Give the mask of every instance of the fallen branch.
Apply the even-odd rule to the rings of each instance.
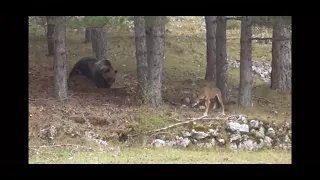
[[[179,122],[183,122],[184,121],[176,118],[174,118],[174,120]]]
[[[131,137],[143,134],[155,133],[160,131],[169,129],[180,125],[187,124],[191,122],[192,122],[203,119],[220,120],[227,120],[231,117],[234,117],[238,115],[232,115],[234,116],[229,116],[225,118],[218,118],[220,117],[212,118],[204,118],[208,116],[203,116],[196,118],[188,118],[192,120],[185,121],[170,125],[171,126],[167,126],[159,129],[147,131],[148,132],[138,133],[140,134],[129,135],[127,136]]]

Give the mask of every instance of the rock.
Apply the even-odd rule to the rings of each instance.
[[[176,141],[166,141],[166,146],[171,147],[176,146],[177,142],[176,144]]]
[[[212,148],[213,144],[212,146],[212,143],[205,143],[205,147],[208,148]]]
[[[245,134],[243,136],[242,134],[242,139],[243,141],[247,141],[249,138],[249,136]]]
[[[205,108],[205,106],[199,106],[199,109],[204,110]]]
[[[40,130],[40,132],[38,136],[42,139],[47,139],[52,140],[57,136],[58,132],[57,128],[54,126],[52,125],[44,129]]]
[[[186,108],[188,107],[184,104],[183,103],[180,107],[180,109]]]
[[[191,100],[190,102],[190,99],[187,97],[183,99],[183,102],[187,104],[190,104]]]
[[[259,127],[259,121],[253,120],[251,120],[249,124],[250,128],[258,129],[257,128]]]
[[[166,142],[160,139],[156,139],[150,144],[153,145],[155,147],[159,148],[160,147],[164,147],[166,144]]]
[[[285,143],[291,143],[291,141],[288,135],[285,135],[284,140]]]
[[[209,135],[215,137],[217,137],[219,134],[218,130],[219,132],[218,128],[217,130],[209,129],[208,132]]]
[[[238,148],[241,150],[250,150],[248,151],[257,150],[258,148],[258,144],[255,142],[254,142],[250,139],[246,141],[240,143]]]
[[[292,139],[292,131],[290,130],[289,129],[288,134],[289,138]]]
[[[192,134],[192,135],[195,139],[200,140],[205,138],[209,136],[207,133],[199,131],[194,131],[193,129]]]
[[[219,139],[216,141],[218,141],[220,145],[225,145],[225,143],[226,143],[224,139]]]
[[[260,138],[264,138],[265,136],[265,130],[263,126],[261,126],[258,131],[254,131],[254,129],[251,129],[255,132],[253,134],[254,136],[255,137]]]
[[[236,143],[232,143],[231,146],[232,151],[233,150],[237,150],[238,148]]]
[[[233,132],[236,132],[238,129],[238,131],[248,133],[249,131],[249,126],[246,124],[242,124],[231,122],[229,122],[228,125],[227,124],[229,130]]]
[[[241,115],[241,120],[239,120],[243,123],[247,124],[248,122],[246,118],[247,117],[245,117]],[[249,133],[249,130],[248,131]]]
[[[171,33],[173,31],[170,29],[166,29],[166,32]]]
[[[272,138],[273,138],[277,135],[276,134],[273,128],[269,127],[271,128],[267,128],[269,129],[267,130],[266,135]]]
[[[259,127],[263,126],[263,122],[261,121],[259,121]]]
[[[198,143],[197,146],[202,148],[203,146],[204,148],[204,143]]]
[[[184,139],[179,139],[176,144],[178,147],[186,148],[190,143],[191,141],[187,138],[182,138]]]
[[[189,137],[193,135],[189,132],[185,132],[181,135],[184,137]]]
[[[211,144],[214,146],[216,142],[216,141],[213,137],[211,140]]]
[[[265,136],[263,141],[264,145],[264,146],[271,147],[272,147],[272,143],[273,141],[270,137],[266,136]]]
[[[105,141],[100,139],[96,139],[96,142],[101,145],[106,146],[109,144]]]
[[[230,141],[231,143],[235,141],[240,141],[241,139],[241,135],[239,134],[232,134],[230,138]]]

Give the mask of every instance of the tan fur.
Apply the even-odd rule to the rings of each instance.
[[[213,101],[216,96],[218,100],[221,105],[222,110],[222,114],[225,115],[224,108],[224,103],[223,103],[220,89],[216,87],[214,83],[208,82],[206,82],[204,87],[203,87],[202,91],[199,95],[194,101],[195,103],[191,106],[193,107],[200,103],[200,102],[204,100],[205,102],[206,109],[204,113],[204,116],[207,116],[208,114],[208,112],[211,102],[212,99]],[[215,104],[213,108],[217,107],[216,106],[216,104]]]

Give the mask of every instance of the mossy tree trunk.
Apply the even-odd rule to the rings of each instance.
[[[137,80],[138,82],[137,87],[138,97],[142,102],[143,103],[147,103],[148,96],[147,92],[148,86],[148,62],[147,55],[148,57],[147,50],[146,38],[145,21],[144,16],[134,16],[134,21],[135,39],[136,51],[137,71]]]
[[[54,18],[56,17],[52,16],[46,16],[47,22],[47,35],[46,33],[48,48],[48,52],[47,56],[53,56],[54,54],[54,44],[53,37],[55,25],[54,24]]]
[[[147,32],[147,49],[149,50],[148,55],[148,84],[150,96],[149,102],[154,108],[162,104],[162,77],[164,61],[165,36],[165,26],[166,16],[160,16],[146,17],[145,15],[146,22]]]
[[[227,59],[226,38],[226,16],[217,16],[216,45],[216,69],[217,75],[216,79],[217,83],[217,87],[221,90],[223,102],[225,102],[229,99],[227,99],[228,95],[228,71],[227,73],[228,65]]]
[[[241,47],[240,52],[240,76],[239,93],[238,102],[239,106],[247,108],[250,108],[252,105],[252,85],[253,81],[252,76],[252,42],[251,40],[252,36],[252,32],[251,17],[249,16],[243,16],[241,22],[241,32],[240,43]]]
[[[55,16],[54,21],[55,25],[54,30],[53,41],[54,39],[54,64],[54,94],[56,98],[60,101],[64,101],[67,100],[68,96],[67,75],[67,67],[66,44],[66,27],[64,23],[66,17],[62,16]]]
[[[91,27],[87,27],[85,30],[85,39],[84,43],[90,43],[91,41]]]
[[[216,20],[217,16],[205,16],[206,32],[207,51],[207,64],[205,78],[206,80],[215,82],[216,80]]]
[[[291,90],[292,84],[291,80],[292,82],[291,59],[291,35],[290,31],[287,27],[283,26],[281,22],[277,23],[279,24],[274,25],[273,32],[272,53],[272,62],[271,83],[271,88],[275,90]]]
[[[107,57],[106,50],[106,46],[105,33],[103,29],[104,28],[96,28],[96,27],[91,29],[91,33],[92,49],[95,54],[95,55],[99,60],[106,59]]]

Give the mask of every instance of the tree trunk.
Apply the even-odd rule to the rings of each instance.
[[[55,19],[55,25],[53,38],[54,40],[54,91],[55,97],[60,101],[68,100],[67,99],[68,95],[67,82],[67,67],[66,46],[66,27],[63,22],[65,18],[62,16],[56,16]]]
[[[152,44],[151,48],[147,48],[151,50],[151,54],[152,55],[148,56],[148,76],[150,91],[150,96],[151,98],[149,102],[151,103],[153,107],[156,107],[162,104],[162,92],[161,94],[162,86],[162,82],[163,63],[164,59],[165,37],[165,16],[155,16],[157,17],[145,18],[148,19],[145,24],[148,24],[147,27],[151,24],[152,24],[152,31],[151,33],[152,43],[147,42],[147,46],[151,45]]]
[[[54,24],[54,16],[46,16],[47,22],[47,35],[46,33],[47,38],[48,48],[48,52],[47,56],[53,56],[54,54],[54,44],[53,37],[55,25]]]
[[[291,67],[291,40],[283,40],[281,39],[287,38],[291,38],[291,34],[290,31],[279,23],[279,24],[275,25],[273,29],[272,55],[272,62],[271,83],[271,88],[275,90],[291,90],[291,85],[292,87],[291,80],[292,77],[291,72],[292,74]]]
[[[241,47],[240,54],[240,77],[239,94],[238,105],[249,109],[252,105],[252,84],[253,80],[252,75],[252,41],[249,39],[252,38],[252,32],[251,17],[249,16],[243,16],[243,17],[241,21],[241,34],[240,43]]]
[[[93,51],[95,54],[97,58],[97,59],[101,60],[102,59],[107,59],[106,50],[105,33],[103,29],[104,28],[92,28],[91,31],[91,35],[92,47]]]
[[[217,87],[221,90],[223,102],[226,102],[228,99],[228,91],[227,87],[228,79],[228,74],[227,70],[228,66],[227,60],[226,37],[226,16],[217,16],[217,24],[216,43],[216,67],[217,75],[216,79],[217,83]]]
[[[85,29],[85,42],[83,43],[90,43],[91,41],[91,28],[89,27]]]
[[[136,50],[137,70],[137,78],[138,82],[137,87],[138,96],[142,103],[146,103],[149,102],[145,99],[147,99],[148,77],[148,63],[146,38],[145,21],[144,17],[142,16],[134,16],[134,22],[135,38]]]
[[[215,82],[216,80],[216,21],[215,23],[217,16],[205,16],[206,30],[207,49],[207,65],[205,77],[206,80]]]

